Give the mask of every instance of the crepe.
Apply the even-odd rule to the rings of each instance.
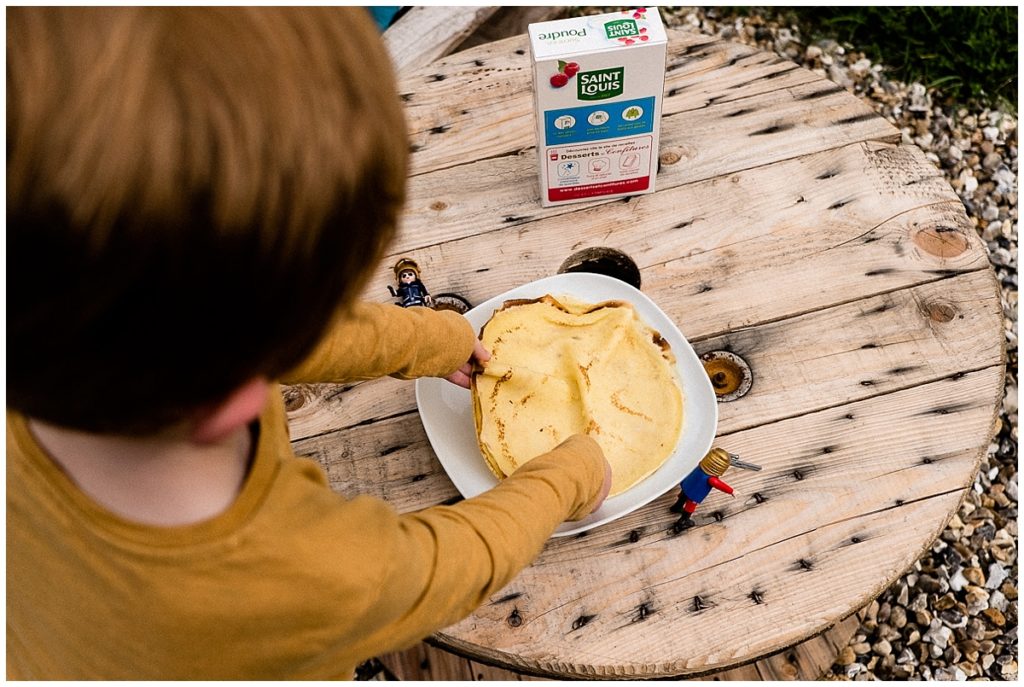
[[[612,467],[613,479],[610,495],[622,493],[658,469],[673,452],[683,424],[683,398],[676,371],[675,358],[666,340],[640,320],[631,304],[620,300],[592,304],[546,295],[538,299],[507,301],[483,327],[480,338],[492,356],[484,368],[473,376],[471,386],[477,435],[481,451],[492,472],[500,479],[513,473],[520,465],[548,451],[575,433],[589,434],[598,442]]]

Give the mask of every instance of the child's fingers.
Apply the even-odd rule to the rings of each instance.
[[[468,364],[445,377],[446,380],[460,387],[468,389],[470,388],[470,379],[466,369]]]
[[[485,348],[480,340],[478,339],[475,344],[471,358],[483,363],[487,361],[491,358],[491,354]]]

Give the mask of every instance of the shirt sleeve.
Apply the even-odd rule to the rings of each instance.
[[[470,358],[477,337],[468,321],[455,311],[437,311],[423,307],[402,308],[392,304],[360,302],[355,304],[341,315],[305,361],[280,379],[284,384],[327,382],[340,382],[370,379],[388,375],[402,379],[430,376],[442,377],[452,373]]]
[[[577,434],[550,452],[528,462],[488,492],[452,506],[440,506],[405,515],[377,513],[379,552],[377,559],[380,596],[367,604],[372,610],[362,622],[358,645],[351,648],[358,655],[368,657],[404,647],[461,619],[512,580],[519,571],[534,560],[555,528],[565,520],[581,519],[592,511],[604,481],[604,463],[601,449],[592,438]],[[382,510],[389,507],[379,501],[371,500]]]

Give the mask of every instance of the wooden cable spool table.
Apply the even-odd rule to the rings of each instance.
[[[707,37],[671,32],[656,194],[543,209],[539,203],[530,66],[525,35],[492,43],[439,60],[400,81],[413,149],[409,200],[400,233],[364,295],[387,302],[390,266],[401,255],[415,258],[432,293],[455,292],[475,304],[517,286],[606,254],[638,269],[642,289],[677,323],[699,354],[726,350],[750,365],[750,392],[721,404],[716,444],[764,467],[762,472],[729,471],[736,498],[713,493],[696,512],[692,529],[673,528],[675,489],[623,518],[575,537],[550,540],[536,562],[465,620],[434,635],[433,643],[477,661],[535,675],[571,678],[694,676],[745,664],[821,633],[874,599],[923,553],[955,512],[989,444],[1001,398],[1005,360],[998,286],[981,243],[954,192],[916,146],[900,144],[900,133],[845,89],[771,53]],[[344,386],[295,386],[286,389],[294,448],[319,460],[339,493],[374,493],[403,512],[460,499],[423,434],[411,383],[384,379]]]

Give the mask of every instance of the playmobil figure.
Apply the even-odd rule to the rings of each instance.
[[[730,466],[759,471],[760,466],[740,461],[738,457],[720,448],[714,448],[701,460],[699,464],[680,484],[681,492],[675,504],[669,509],[673,512],[682,513],[684,518],[691,516],[698,504],[704,500],[713,488],[733,496],[733,488],[720,479]]]
[[[419,306],[432,307],[433,301],[426,288],[420,279],[418,265],[414,260],[407,258],[402,258],[395,265],[393,269],[398,283],[397,291],[389,285],[388,288],[392,296],[401,299],[397,304],[403,307]]]

